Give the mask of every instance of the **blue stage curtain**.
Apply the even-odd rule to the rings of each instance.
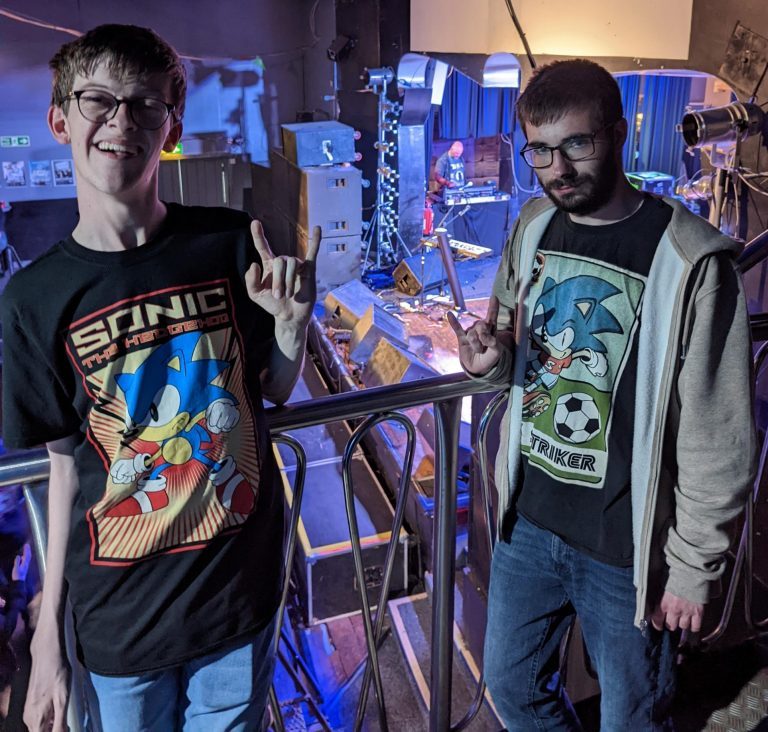
[[[674,128],[681,121],[690,99],[691,78],[655,75],[645,77],[643,105],[643,123],[640,136],[639,147],[640,153],[636,170],[642,171],[655,171],[670,174],[676,178],[679,174],[684,146],[683,138]]]
[[[519,92],[515,89],[484,89],[472,79],[454,70],[447,79],[438,119],[437,136],[442,139],[464,139],[474,137],[488,137],[512,131],[514,123],[514,106]]]
[[[625,171],[636,171],[636,157],[637,143],[636,120],[638,109],[641,78],[639,74],[629,74],[616,77],[620,89],[625,118],[628,123],[628,132],[623,151],[623,165]]]

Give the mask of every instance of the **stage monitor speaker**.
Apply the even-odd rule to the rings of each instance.
[[[407,350],[408,338],[405,325],[401,320],[372,303],[355,325],[352,331],[349,347],[349,356],[351,360],[360,363],[368,361],[380,339],[386,338]]]
[[[439,251],[430,251],[423,255],[423,263],[421,254],[414,255],[403,259],[394,269],[393,274],[396,288],[407,295],[418,295],[422,290],[427,291],[444,285],[447,281],[447,277]]]
[[[324,304],[327,324],[334,328],[352,330],[357,322],[365,313],[369,306],[383,307],[383,303],[368,287],[358,280],[352,280],[330,291],[325,297]]]
[[[415,355],[397,346],[382,338],[378,342],[362,373],[361,379],[366,387],[372,387],[393,384],[427,378],[438,374],[435,370]]]
[[[284,153],[288,160],[299,167],[331,165],[355,161],[354,128],[336,121],[281,124]]]

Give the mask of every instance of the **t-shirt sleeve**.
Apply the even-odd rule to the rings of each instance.
[[[2,381],[2,420],[3,440],[6,447],[28,448],[71,435],[79,430],[81,423],[73,403],[73,394],[67,393],[61,377],[52,366],[52,358],[47,357],[36,338],[24,326],[13,301],[6,296],[1,303],[3,350]]]
[[[442,178],[448,178],[447,162],[447,158],[443,155],[438,159],[436,163],[435,172],[436,176],[440,176]]]

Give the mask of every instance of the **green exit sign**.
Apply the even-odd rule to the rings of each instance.
[[[0,147],[29,147],[31,143],[30,136],[26,135],[16,135],[14,136],[0,136]]]

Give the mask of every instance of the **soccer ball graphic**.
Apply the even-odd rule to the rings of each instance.
[[[557,433],[561,438],[569,442],[578,444],[583,443],[591,439],[599,433],[601,428],[599,411],[592,397],[583,393],[576,392],[562,395],[558,398],[554,412],[554,426]]]

